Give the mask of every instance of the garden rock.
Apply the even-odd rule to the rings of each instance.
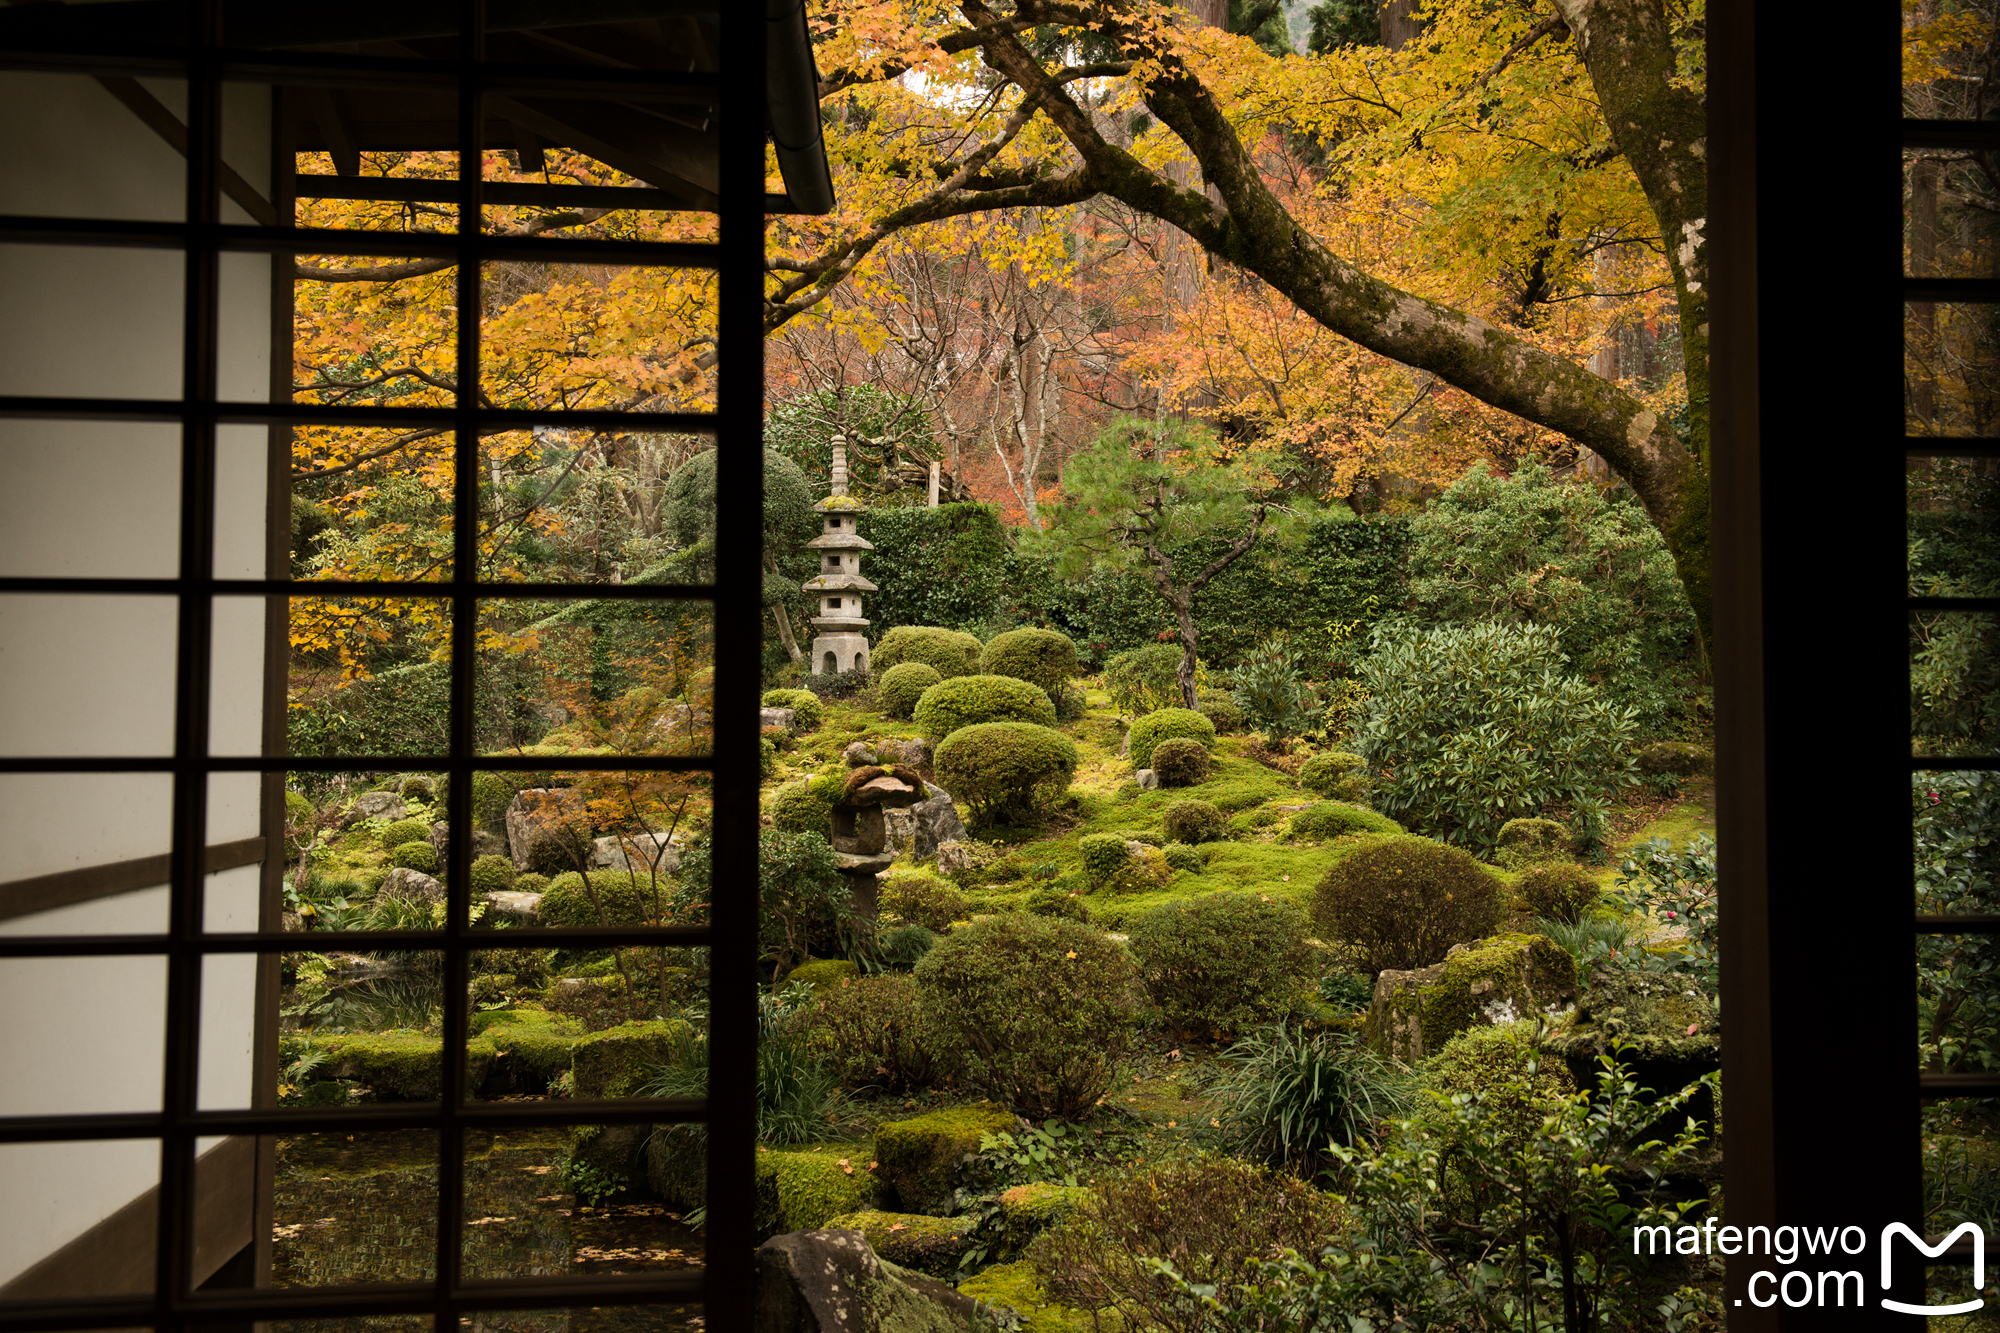
[[[611,835],[594,840],[590,861],[590,867],[646,873],[656,870],[666,874],[678,874],[683,852],[665,833],[649,831],[629,836]]]
[[[931,793],[930,798],[910,808],[915,827],[913,853],[921,859],[938,856],[940,872],[946,870],[942,857],[942,849],[948,844],[962,844],[968,840],[969,835],[958,815],[951,795],[926,783],[926,790]]]
[[[397,793],[387,791],[366,792],[356,797],[342,821],[343,829],[366,819],[379,818],[399,820],[406,816],[408,808]]]
[[[443,885],[433,877],[410,868],[396,867],[385,876],[377,892],[377,900],[393,899],[416,903],[434,904],[443,902],[445,894]]]
[[[846,746],[842,753],[843,761],[849,769],[856,769],[877,764],[879,761],[875,750],[863,741],[855,741]]]
[[[484,829],[475,829],[472,836],[472,855],[475,860],[484,856],[509,856],[509,850],[505,839]],[[450,839],[448,822],[440,821],[432,825],[429,840],[438,855],[441,866],[445,863]]]
[[[892,809],[884,811],[885,837],[885,849],[897,855],[914,852],[917,838],[917,821],[911,809]]]
[[[493,892],[487,895],[488,908],[487,923],[496,925],[502,921],[521,926],[532,926],[538,923],[538,911],[543,895],[539,893],[506,890]]]
[[[1712,1002],[1689,977],[1674,974],[1597,968],[1586,982],[1576,1008],[1556,1022],[1544,1044],[1563,1058],[1580,1088],[1595,1088],[1602,1056],[1614,1054],[1632,1070],[1640,1086],[1663,1092],[1676,1091],[1720,1066],[1720,1023]],[[1705,1090],[1688,1108],[1688,1114],[1712,1121],[1713,1101]],[[1678,1132],[1676,1126],[1649,1126],[1648,1137]]]
[[[306,928],[303,916],[299,913],[286,908],[281,913],[281,930],[288,933],[297,933],[304,932]]]
[[[534,841],[545,835],[545,826],[551,822],[561,793],[552,789],[530,789],[519,792],[510,802],[505,811],[505,825],[509,852],[518,871],[526,873],[530,868]]]
[[[1156,771],[1150,768],[1135,770],[1134,777],[1135,783],[1143,790],[1154,790],[1160,788],[1160,782]]]
[[[760,708],[760,728],[780,727],[790,731],[796,731],[796,712],[793,708],[773,707]]]
[[[958,1163],[966,1154],[978,1152],[983,1135],[1010,1132],[1018,1127],[1017,1118],[1007,1109],[987,1103],[881,1124],[877,1129],[874,1146],[880,1180],[894,1190],[906,1211],[930,1211],[949,1205],[957,1182]]]
[[[890,741],[883,743],[883,758],[891,762],[901,763],[913,767],[928,767],[932,759],[931,749],[927,741],[918,738],[900,742]]]
[[[859,1230],[826,1229],[775,1236],[757,1250],[753,1326],[757,1333],[986,1333],[1000,1325],[977,1301],[936,1280],[879,1259]]]
[[[830,1228],[859,1230],[879,1257],[909,1269],[939,1277],[951,1276],[958,1270],[960,1258],[971,1248],[976,1220],[971,1216],[945,1217],[866,1210],[834,1218],[828,1224]]]
[[[1411,971],[1384,970],[1378,976],[1364,1032],[1368,1043],[1379,1052],[1408,1063],[1437,1052],[1456,1034],[1476,1026],[1505,1024],[1540,1014],[1559,1014],[1575,1000],[1577,989],[1574,958],[1543,935],[1509,934],[1455,947],[1442,963]]]
[[[973,868],[977,864],[976,853],[973,847],[964,841],[950,841],[939,844],[936,853],[938,873],[948,875]]]

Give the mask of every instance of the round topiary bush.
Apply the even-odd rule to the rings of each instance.
[[[980,669],[985,674],[1010,677],[1038,685],[1054,699],[1066,683],[1079,674],[1080,666],[1076,644],[1066,635],[1043,628],[1022,628],[998,634],[983,650]]]
[[[656,885],[653,876],[624,871],[596,870],[589,872],[587,885],[583,874],[573,871],[556,876],[546,884],[538,911],[539,925],[572,928],[636,925],[659,919],[667,911],[670,886],[663,880]]]
[[[434,799],[434,789],[432,779],[424,775],[408,775],[400,783],[399,794],[407,801],[418,801],[428,804]]]
[[[1144,996],[1135,964],[1123,946],[1088,926],[1061,918],[1018,913],[983,918],[963,927],[933,948],[915,968],[922,1013],[966,1054],[968,1082],[1030,1120],[1078,1119],[1092,1111],[1110,1088],[1129,1043],[1130,1027]]]
[[[549,876],[533,871],[516,875],[511,889],[515,892],[540,894],[545,893],[550,883]]]
[[[1026,911],[1041,916],[1062,918],[1081,923],[1088,923],[1090,916],[1088,905],[1076,894],[1054,886],[1032,890],[1023,902]]]
[[[1411,970],[1442,961],[1452,945],[1482,938],[1498,925],[1505,907],[1499,880],[1463,849],[1405,834],[1364,845],[1333,866],[1315,888],[1312,904],[1313,920],[1325,934],[1345,942],[1355,953],[1357,966],[1372,975],[1387,969]]]
[[[771,811],[773,826],[781,831],[796,833],[814,833],[831,840],[831,812],[844,793],[844,779],[834,774],[823,774],[782,788],[773,797]]]
[[[903,1091],[932,1085],[951,1075],[956,1054],[941,1044],[921,1017],[918,987],[907,974],[891,972],[859,977],[822,989],[787,1018],[787,1030],[809,1050],[833,1067],[848,1087]]]
[[[1331,751],[1313,756],[1303,764],[1299,773],[1300,786],[1306,791],[1323,799],[1354,801],[1366,794],[1367,783],[1364,760],[1360,756],[1345,752]]]
[[[1210,802],[1198,800],[1184,800],[1169,804],[1162,813],[1163,828],[1170,841],[1189,845],[1221,840],[1226,834],[1226,820],[1220,809]]]
[[[1205,861],[1200,851],[1193,846],[1178,841],[1166,845],[1162,850],[1162,854],[1167,863],[1176,869],[1191,874],[1201,874],[1205,866]]]
[[[794,710],[794,720],[796,731],[809,732],[819,729],[824,720],[824,706],[818,696],[807,690],[777,689],[765,692],[761,700],[762,706],[768,708],[790,708]]]
[[[904,922],[923,926],[934,932],[944,932],[955,922],[965,919],[970,911],[965,897],[951,882],[926,875],[903,873],[892,875],[883,880],[878,891],[878,905]]]
[[[1208,750],[1199,740],[1185,737],[1173,737],[1157,743],[1153,750],[1151,765],[1162,787],[1182,787],[1196,785],[1207,780],[1211,771],[1211,760]]]
[[[936,670],[943,679],[977,673],[983,648],[976,636],[939,627],[915,626],[899,626],[888,631],[876,646],[871,659],[871,668],[878,673],[905,662],[922,662]]]
[[[1217,732],[1228,734],[1242,731],[1247,720],[1241,707],[1228,691],[1209,688],[1198,690],[1198,711],[1211,722]]]
[[[1386,834],[1404,833],[1402,827],[1386,817],[1361,807],[1333,801],[1318,803],[1291,816],[1287,832],[1288,838],[1321,841],[1357,833]]]
[[[428,875],[436,875],[439,870],[439,858],[435,848],[427,841],[412,840],[396,847],[388,854],[391,865],[412,869]]]
[[[1080,839],[1078,844],[1087,881],[1094,887],[1107,881],[1127,864],[1129,857],[1125,837],[1115,834],[1090,834]]]
[[[428,840],[430,825],[424,821],[412,819],[395,820],[383,827],[377,839],[379,847],[385,851],[392,851],[401,846],[411,842]]]
[[[472,891],[477,894],[483,894],[508,890],[515,883],[516,873],[511,858],[495,855],[476,857],[470,868],[470,880]]]
[[[881,674],[876,689],[878,709],[887,716],[902,719],[909,719],[923,693],[942,679],[940,673],[927,663],[913,661],[898,664]]]
[[[1296,904],[1251,893],[1217,893],[1171,903],[1144,914],[1130,928],[1130,947],[1151,998],[1175,1033],[1226,1041],[1245,1028],[1282,1017],[1292,1006],[1305,1003],[1319,974],[1306,915]]]
[[[935,750],[934,770],[938,784],[969,805],[978,816],[989,820],[1010,817],[1033,818],[1067,791],[1079,761],[1075,744],[1067,737],[1046,727],[1016,722],[997,722],[967,726],[954,732]]]
[[[1053,729],[1057,720],[1050,696],[1040,686],[1005,676],[977,675],[944,679],[924,691],[913,711],[914,720],[935,743],[962,728],[983,723],[1020,722]]]
[[[1516,885],[1518,895],[1535,915],[1564,922],[1575,922],[1597,905],[1601,896],[1600,888],[1588,871],[1579,865],[1545,862],[1532,865],[1521,874]]]
[[[1148,714],[1135,720],[1130,731],[1130,759],[1135,770],[1152,766],[1153,750],[1159,742],[1170,738],[1181,737],[1197,740],[1206,748],[1214,746],[1216,731],[1214,725],[1199,712],[1182,708],[1167,708]]]
[[[1507,869],[1517,869],[1540,862],[1568,862],[1576,852],[1569,830],[1559,822],[1543,818],[1522,818],[1508,821],[1500,828],[1495,861]]]

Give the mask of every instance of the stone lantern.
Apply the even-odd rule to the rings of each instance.
[[[820,572],[802,585],[805,591],[819,595],[820,611],[811,621],[819,632],[810,646],[810,670],[823,675],[867,670],[869,646],[864,633],[870,622],[864,618],[860,593],[877,591],[877,587],[860,574],[861,552],[874,549],[857,531],[858,515],[866,509],[865,502],[848,494],[848,474],[845,436],[834,436],[831,493],[813,507],[823,516],[823,534],[806,544],[819,555]]]

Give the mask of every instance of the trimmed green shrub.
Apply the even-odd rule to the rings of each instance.
[[[551,881],[548,876],[535,872],[529,872],[516,875],[512,885],[513,891],[524,893],[545,893]]]
[[[1575,849],[1568,830],[1557,821],[1539,818],[1509,820],[1499,831],[1495,862],[1509,869],[1517,869],[1540,862],[1567,862],[1573,857]]]
[[[876,646],[871,657],[871,667],[878,673],[905,662],[921,662],[930,666],[946,679],[978,673],[983,648],[976,636],[940,627],[906,625],[890,629]]]
[[[878,905],[907,923],[923,926],[934,932],[944,932],[955,922],[965,919],[969,912],[965,897],[952,882],[925,875],[903,873],[891,875],[883,880],[878,891]]]
[[[392,865],[412,869],[428,875],[438,874],[439,859],[435,848],[427,841],[410,841],[394,848],[387,857]]]
[[[1198,800],[1182,800],[1170,804],[1162,811],[1162,826],[1170,841],[1192,845],[1221,840],[1226,836],[1226,820],[1220,809],[1210,802]]]
[[[1156,743],[1152,755],[1152,767],[1162,787],[1182,787],[1196,785],[1207,780],[1211,771],[1211,760],[1207,748],[1198,740],[1185,737],[1173,737]]]
[[[1088,923],[1090,916],[1088,905],[1077,895],[1061,888],[1051,886],[1032,890],[1022,903],[1026,911],[1039,916],[1063,918],[1081,923]]]
[[[1357,801],[1367,794],[1365,763],[1361,756],[1346,752],[1330,751],[1313,756],[1303,764],[1298,775],[1302,789],[1323,799]]]
[[[1601,838],[1609,794],[1639,781],[1625,745],[1636,728],[1635,711],[1605,703],[1594,685],[1567,672],[1559,634],[1550,626],[1483,622],[1419,632],[1380,632],[1360,671],[1369,698],[1357,730],[1357,748],[1380,779],[1372,801],[1384,813],[1417,829],[1490,854],[1505,823],[1559,804],[1571,810],[1573,830],[1587,846]]]
[[[822,959],[809,961],[791,970],[786,977],[786,981],[811,985],[816,990],[824,990],[852,979],[858,975],[858,964],[846,959]]]
[[[1144,996],[1135,965],[1123,946],[1085,925],[1059,918],[1017,913],[974,920],[932,949],[915,970],[923,1012],[966,1052],[968,1079],[1030,1120],[1082,1118],[1108,1092],[1128,1044],[1130,1025]]]
[[[1532,865],[1521,874],[1516,884],[1517,893],[1534,915],[1573,924],[1597,905],[1602,895],[1597,883],[1587,870],[1578,865],[1546,862]]]
[[[1404,832],[1401,826],[1384,816],[1365,808],[1328,800],[1291,815],[1287,835],[1291,839],[1324,840],[1356,833],[1397,834]]]
[[[976,675],[945,679],[925,690],[912,712],[915,721],[935,743],[966,726],[997,722],[1020,722],[1053,728],[1058,720],[1048,693],[1036,684],[996,675]]]
[[[909,719],[923,693],[942,679],[940,673],[926,662],[912,661],[898,664],[881,674],[876,689],[877,706],[884,715],[900,719]]]
[[[1206,748],[1212,748],[1215,740],[1215,726],[1199,712],[1181,708],[1167,708],[1139,717],[1132,725],[1130,733],[1130,759],[1135,770],[1152,766],[1153,750],[1160,741],[1176,737],[1196,739]]]
[[[1191,874],[1201,874],[1206,865],[1202,854],[1196,847],[1180,842],[1174,842],[1166,845],[1162,850],[1162,854],[1167,863],[1176,869]]]
[[[1575,1081],[1561,1056],[1536,1047],[1532,1020],[1503,1025],[1477,1025],[1457,1034],[1423,1065],[1417,1082],[1429,1096],[1419,1110],[1418,1121],[1455,1140],[1466,1132],[1448,1105],[1459,1094],[1478,1094],[1494,1129],[1500,1130],[1517,1146],[1536,1130],[1558,1102],[1576,1093]]]
[[[506,809],[517,792],[517,788],[497,772],[480,771],[472,774],[472,798],[474,819],[478,827],[493,832],[503,832]]]
[[[417,801],[429,804],[434,798],[434,787],[431,779],[423,775],[409,775],[404,778],[399,787],[399,794],[407,801]]]
[[[1198,711],[1211,722],[1218,733],[1236,733],[1242,731],[1248,723],[1243,710],[1228,691],[1210,688],[1198,690]]]
[[[889,972],[842,980],[821,988],[786,1020],[788,1030],[810,1051],[829,1063],[850,1088],[870,1087],[899,1091],[935,1084],[950,1077],[956,1063],[952,1050],[939,1042],[923,1020],[916,982],[905,973]]]
[[[1081,719],[1088,711],[1088,700],[1084,688],[1072,681],[1064,683],[1050,695],[1059,722],[1068,723]]]
[[[428,841],[430,826],[425,820],[405,819],[391,822],[383,827],[377,839],[377,844],[383,851],[392,852],[397,848],[411,842]]]
[[[795,833],[812,833],[831,840],[831,812],[844,793],[843,777],[833,774],[823,774],[781,788],[773,797],[771,811],[773,826],[781,831]]]
[[[1090,834],[1081,838],[1078,844],[1088,882],[1094,887],[1103,884],[1127,865],[1129,856],[1125,837],[1115,834]]]
[[[1414,970],[1443,960],[1451,945],[1485,937],[1498,925],[1506,906],[1498,879],[1463,849],[1405,834],[1364,845],[1332,867],[1315,888],[1312,903],[1313,919],[1323,932],[1346,943],[1355,954],[1357,966],[1372,975],[1386,969]]]
[[[1250,893],[1217,893],[1171,903],[1144,914],[1130,928],[1130,947],[1152,1000],[1174,1032],[1217,1040],[1230,1040],[1242,1029],[1279,1018],[1309,997],[1319,969],[1313,948],[1306,943],[1310,927],[1305,913],[1294,903]]]
[[[490,855],[476,858],[470,868],[470,880],[473,893],[480,894],[505,891],[515,883],[516,873],[511,859],[504,856]]]
[[[1183,648],[1177,643],[1153,643],[1117,654],[1105,666],[1102,679],[1114,705],[1122,712],[1136,716],[1159,710],[1181,707],[1184,702],[1178,679],[1178,671],[1183,659]],[[1207,675],[1197,660],[1197,692]]]
[[[1080,673],[1077,646],[1067,635],[1043,628],[1020,628],[997,635],[983,650],[980,669],[985,674],[1010,677],[1038,685],[1054,699],[1066,683]]]
[[[544,926],[579,928],[636,925],[654,920],[666,911],[672,897],[672,886],[662,879],[658,886],[657,907],[653,876],[626,871],[591,870],[586,884],[584,875],[571,870],[549,881],[538,909],[538,922]],[[517,888],[528,876],[516,881]]]
[[[777,689],[765,692],[760,704],[767,708],[790,708],[794,710],[795,729],[800,732],[816,731],[824,722],[824,705],[818,696],[807,690]]]
[[[771,740],[767,737],[760,737],[760,779],[768,779],[775,765],[776,753],[776,748]]]
[[[969,805],[977,815],[989,819],[1005,817],[1031,818],[1068,790],[1079,760],[1074,742],[1048,727],[1012,722],[995,722],[964,727],[950,734],[934,753],[934,768],[938,784]]]

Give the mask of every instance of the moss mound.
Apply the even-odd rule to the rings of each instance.
[[[1175,737],[1195,739],[1212,751],[1216,735],[1215,725],[1199,712],[1182,708],[1166,708],[1141,716],[1131,725],[1129,753],[1134,770],[1152,767],[1153,750],[1160,741]]]
[[[876,698],[880,711],[889,716],[900,719],[910,719],[919,700],[930,687],[939,683],[943,678],[935,668],[924,662],[911,661],[901,663],[883,672],[876,687]]]
[[[983,648],[978,639],[972,635],[939,627],[899,626],[888,631],[876,646],[870,663],[878,673],[905,662],[921,662],[936,670],[942,678],[970,675],[978,671]]]
[[[992,1103],[932,1113],[906,1120],[886,1122],[877,1128],[874,1143],[878,1177],[895,1192],[905,1208],[929,1212],[948,1204],[955,1188],[959,1158],[979,1150],[982,1135],[1013,1131],[1017,1124],[1014,1114]]]
[[[1048,691],[1029,682],[998,675],[974,675],[942,679],[923,693],[913,711],[914,720],[935,743],[965,727],[979,724],[1011,721],[1053,728],[1058,720]]]

